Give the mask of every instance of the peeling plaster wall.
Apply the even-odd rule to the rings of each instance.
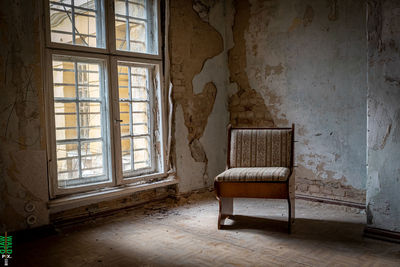
[[[361,0],[350,1],[340,0],[321,1],[317,0],[297,1],[287,0],[239,0],[233,2],[233,8],[227,10],[227,36],[229,51],[228,61],[230,74],[229,99],[230,122],[234,125],[245,126],[255,125],[272,126],[285,126],[296,123],[296,160],[297,193],[365,203],[366,159],[366,97],[367,93],[366,76],[366,63],[365,2]]]
[[[225,29],[224,12],[225,6],[223,1],[197,1],[175,0],[170,2],[170,10],[171,18],[169,31],[171,67],[171,78],[173,86],[173,96],[175,108],[174,125],[174,141],[172,147],[174,151],[177,174],[180,180],[179,187],[180,192],[186,192],[196,189],[212,186],[214,177],[225,168],[226,142],[226,134],[225,129],[228,122],[228,114],[226,104],[226,89],[227,77],[226,52],[224,43]]]
[[[367,222],[369,226],[393,231],[400,232],[400,206],[399,202],[400,180],[400,71],[400,2],[395,0],[377,1],[370,0],[368,4],[368,117],[368,169],[367,192]]]
[[[47,208],[48,194],[46,157],[44,133],[44,122],[41,65],[41,51],[40,38],[41,30],[40,19],[41,1],[30,1],[6,0],[0,2],[0,130],[0,233],[7,231],[13,231],[48,224],[48,212]],[[36,223],[31,226],[26,223],[28,217],[33,221],[36,217]]]

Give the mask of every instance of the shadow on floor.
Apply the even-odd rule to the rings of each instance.
[[[267,218],[249,216],[239,215],[233,215],[226,219],[225,224],[221,230],[233,230],[247,232],[258,232],[261,234],[269,235],[274,234],[286,235],[290,238],[297,238],[307,240],[338,240],[351,241],[349,240],[359,241],[363,239],[362,235],[363,233],[364,225],[359,223],[343,222],[325,220],[305,219],[302,218],[296,219],[292,227],[292,234],[287,234],[287,221]]]

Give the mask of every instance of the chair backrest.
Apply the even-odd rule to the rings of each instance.
[[[289,168],[293,166],[293,152],[294,124],[291,128],[230,128],[229,132],[228,157],[228,168],[241,167],[287,167]]]

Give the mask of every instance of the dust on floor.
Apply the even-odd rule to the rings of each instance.
[[[362,237],[365,221],[365,213],[361,210],[300,200],[296,200],[296,220],[292,235],[286,233],[287,201],[274,200],[240,199],[234,201],[234,218],[228,220],[224,230],[217,230],[218,204],[212,192],[206,192],[150,204],[137,208],[125,210],[111,216],[92,219],[78,225],[60,227],[57,234],[21,244],[16,244],[12,266],[193,266],[400,266],[400,244],[391,243],[369,239]]]

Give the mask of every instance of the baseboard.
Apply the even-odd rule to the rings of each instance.
[[[299,194],[296,194],[296,199],[300,199],[310,201],[323,203],[336,205],[352,207],[353,208],[363,209],[365,210],[366,209],[365,204],[361,204],[361,203],[347,201],[341,200],[332,199],[321,197],[312,196]]]
[[[379,229],[380,228],[365,227],[364,232],[364,237],[365,237],[382,240],[391,242],[400,243],[400,233],[387,230]]]

